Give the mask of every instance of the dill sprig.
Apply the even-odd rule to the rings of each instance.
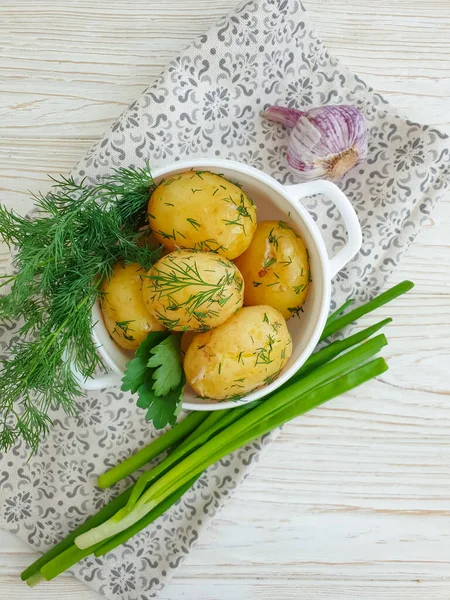
[[[159,251],[153,250],[146,244],[139,245],[139,228],[145,224],[147,202],[155,186],[148,166],[143,169],[119,169],[96,185],[91,187],[84,180],[78,184],[71,176],[53,179],[54,184],[48,194],[34,196],[36,208],[33,219],[21,216],[0,206],[0,236],[14,252],[14,274],[5,276],[3,284],[11,284],[10,292],[0,298],[0,323],[20,322],[7,359],[3,360],[0,375],[0,450],[6,451],[22,438],[34,453],[52,424],[50,409],[62,408],[67,414],[75,414],[77,409],[76,399],[82,392],[70,368],[70,362],[87,379],[101,363],[91,336],[91,310],[99,296],[99,285],[103,277],[109,277],[118,259],[142,264],[147,269],[158,259]]]

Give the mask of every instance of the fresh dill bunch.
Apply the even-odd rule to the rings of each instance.
[[[71,362],[84,377],[89,377],[101,363],[91,336],[91,311],[99,296],[101,279],[110,275],[117,260],[140,263],[147,270],[159,258],[159,251],[139,243],[141,236],[138,230],[145,224],[147,203],[155,186],[148,166],[142,169],[118,169],[95,186],[89,186],[84,180],[78,184],[72,177],[53,178],[54,184],[48,194],[35,196],[34,218],[22,217],[0,205],[0,236],[14,252],[13,264],[14,274],[6,275],[1,286],[10,285],[9,293],[0,298],[0,323],[21,322],[7,359],[2,361],[0,376],[0,450],[6,451],[22,438],[34,453],[52,424],[49,412],[54,408],[62,408],[68,415],[76,412],[76,399],[82,392],[69,366]]]

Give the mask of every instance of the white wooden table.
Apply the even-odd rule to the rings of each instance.
[[[161,596],[165,600],[254,600],[267,598],[335,600],[366,599],[449,600],[450,590],[450,200],[442,202],[434,216],[435,224],[423,231],[391,281],[412,278],[416,283],[415,291],[377,315],[396,318],[389,330],[390,345],[386,351],[392,369],[379,380],[287,426],[280,438],[216,520]],[[46,174],[66,173],[110,123],[187,43],[238,2],[234,0],[1,0],[0,15],[0,199],[23,213],[30,205],[28,191],[46,190]],[[318,31],[335,54],[412,119],[431,123],[450,134],[450,0],[304,0]],[[0,599],[91,600],[99,597],[69,576],[30,591],[18,578],[20,571],[34,559],[36,554],[9,534],[0,533]]]

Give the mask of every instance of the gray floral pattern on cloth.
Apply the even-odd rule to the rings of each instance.
[[[116,167],[142,166],[147,159],[153,167],[186,157],[215,156],[239,160],[265,171],[283,183],[296,183],[296,175],[287,169],[284,157],[287,141],[286,130],[259,117],[260,111],[272,103],[305,108],[331,103],[350,103],[364,111],[370,131],[370,149],[367,161],[349,173],[340,185],[357,209],[363,231],[362,252],[334,278],[333,305],[352,295],[362,302],[378,291],[422,226],[427,222],[434,204],[445,193],[450,167],[447,137],[433,129],[407,121],[328,52],[311,27],[299,0],[253,0],[239,7],[186,49],[120,118],[75,168],[73,176],[95,182]],[[149,441],[155,433],[144,420],[129,395],[115,389],[92,393],[80,400],[81,412],[75,420],[58,413],[55,427],[37,455],[27,461],[27,450],[19,445],[0,459],[0,524],[43,552],[131,482],[127,480],[114,491],[95,488],[96,476]],[[155,597],[198,539],[200,533],[250,469],[260,453],[277,434],[272,434],[259,443],[251,444],[214,465],[170,511],[123,546],[101,558],[87,558],[73,569],[74,575],[108,598],[142,600]],[[325,198],[313,197],[305,202],[322,231],[332,254],[345,242],[345,230],[335,207]],[[0,331],[0,350],[3,355],[14,341],[14,328],[9,326]]]

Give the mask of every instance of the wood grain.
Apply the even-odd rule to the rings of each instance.
[[[161,595],[161,599],[268,600],[272,598],[330,600],[447,600],[450,596],[450,441],[450,377],[450,202],[448,198],[436,211],[433,224],[422,231],[391,281],[411,278],[417,286],[409,296],[378,312],[377,317],[393,316],[386,353],[392,369],[380,379],[286,426],[280,437],[219,516]],[[44,191],[49,184],[46,175],[67,172],[104,130],[186,44],[239,3],[235,0],[127,0],[64,0],[3,0],[0,6],[0,199],[22,213],[30,208],[29,192]],[[412,119],[437,125],[450,134],[450,7],[447,0],[304,0],[313,22],[331,51]],[[19,581],[18,574],[37,554],[8,533],[0,533],[0,599],[91,600],[99,597],[68,575],[32,591]],[[5,249],[0,251],[0,265],[6,257]]]

